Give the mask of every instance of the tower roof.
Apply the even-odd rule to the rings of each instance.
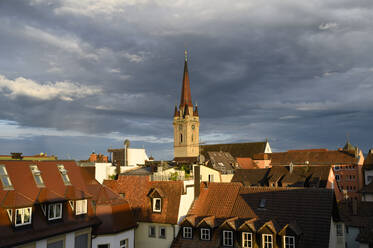
[[[185,51],[185,59],[184,70],[182,88],[181,97],[180,106],[186,106],[184,105],[193,106],[192,103],[190,85],[189,76],[188,72],[187,59],[187,51]]]

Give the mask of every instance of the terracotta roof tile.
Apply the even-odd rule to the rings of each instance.
[[[250,157],[237,157],[236,159],[238,163],[240,168],[243,169],[253,169],[257,168],[257,166]]]
[[[218,151],[228,152],[234,157],[248,157],[252,158],[254,154],[260,153],[264,153],[265,151],[266,146],[267,142],[253,142],[249,143],[239,143],[221,144],[217,144],[201,145],[201,155],[202,153],[205,157],[207,156],[207,152],[212,151],[213,151],[220,152]]]

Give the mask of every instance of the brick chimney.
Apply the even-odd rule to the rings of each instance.
[[[200,192],[200,167],[201,166],[197,165],[193,167],[194,171],[194,199],[197,200],[199,196]]]

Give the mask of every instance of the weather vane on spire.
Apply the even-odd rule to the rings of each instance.
[[[185,61],[187,61],[187,55],[188,57],[187,53],[187,49],[185,47],[185,53],[184,51],[185,57]]]

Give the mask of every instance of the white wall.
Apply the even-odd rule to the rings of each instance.
[[[345,246],[345,228],[343,223],[341,222],[334,222],[331,218],[330,233],[329,244],[329,248],[344,248]],[[339,223],[343,225],[343,236],[337,236],[336,228],[336,224]]]
[[[365,173],[365,185],[368,185],[371,181],[372,180],[368,180],[368,176],[371,177],[373,177],[373,170],[365,170],[364,175]]]
[[[127,158],[129,167],[130,166],[133,166],[139,164],[145,164],[145,160],[149,160],[147,155],[145,149],[141,148],[128,148],[127,153],[128,151],[128,158]]]
[[[101,244],[110,244],[110,247],[113,248],[119,247],[120,243],[121,240],[128,239],[128,247],[130,248],[134,248],[134,244],[135,240],[134,241],[135,234],[134,229],[131,229],[126,231],[119,233],[111,235],[99,235],[92,239],[92,248],[96,248]]]
[[[179,230],[179,226],[177,225],[165,224],[156,223],[138,222],[138,226],[135,231],[135,247],[138,248],[168,248],[170,247],[173,240],[176,236]],[[154,237],[149,237],[148,234],[149,226],[155,226],[156,230],[156,236]],[[159,227],[165,227],[166,229],[166,237],[165,239],[161,238],[159,238]]]
[[[180,223],[184,218],[188,212],[194,200],[194,180],[191,180],[187,181],[183,181],[184,183],[184,192],[186,192],[186,194],[182,195],[181,196],[179,207],[178,219],[178,223]]]
[[[112,167],[112,164],[110,163],[95,163],[95,177],[98,182],[102,183],[104,179],[108,179],[108,177],[110,174],[110,167]],[[115,170],[115,167],[114,168]]]

